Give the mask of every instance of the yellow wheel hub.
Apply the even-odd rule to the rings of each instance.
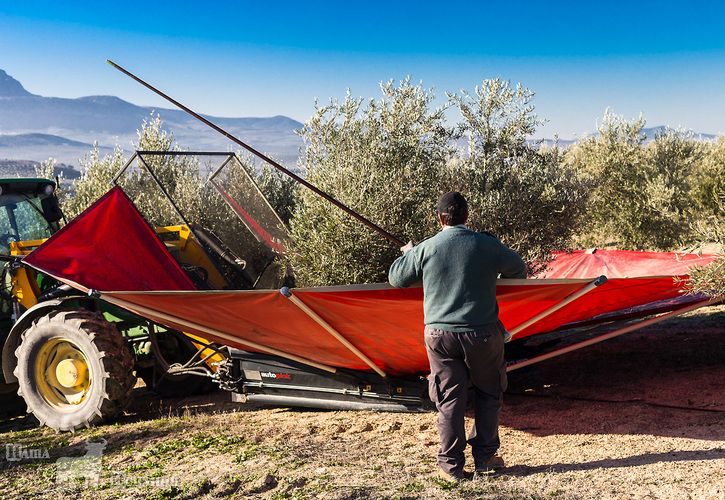
[[[56,378],[61,385],[67,388],[72,388],[87,382],[87,366],[83,361],[76,359],[64,359],[56,366]]]
[[[40,351],[36,368],[36,377],[38,391],[49,404],[59,409],[67,408],[71,409],[84,401],[91,388],[92,376],[87,359],[78,346],[66,339],[54,339],[45,344]]]

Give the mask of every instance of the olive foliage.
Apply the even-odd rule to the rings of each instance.
[[[531,275],[541,271],[553,250],[568,249],[587,211],[588,183],[578,180],[564,164],[558,146],[548,150],[533,148],[527,141],[543,121],[538,118],[531,103],[534,93],[519,85],[514,89],[508,83],[498,78],[476,87],[474,96],[464,93],[448,96],[460,110],[464,121],[457,126],[468,139],[468,156],[460,155],[449,161],[445,171],[444,190],[458,190],[469,199],[469,227],[474,230],[491,232],[520,254],[528,264]]]
[[[343,101],[333,100],[326,106],[316,105],[316,111],[300,132],[306,146],[302,161],[307,181],[394,236],[403,239],[419,240],[431,234],[435,223],[435,202],[440,186],[440,167],[451,152],[450,140],[452,132],[444,126],[444,108],[429,110],[434,94],[407,79],[397,86],[392,81],[381,85],[382,99],[365,102],[361,99],[352,97],[349,92]],[[300,192],[300,201],[290,222],[292,249],[290,259],[299,282],[306,285],[322,285],[386,281],[388,266],[400,253],[398,248],[379,233],[362,224],[355,218],[306,188]]]
[[[720,246],[720,258],[708,266],[691,269],[690,276],[690,284],[693,292],[701,292],[713,296],[725,296],[725,135],[720,135],[717,139],[703,143],[704,152],[701,168],[696,171],[695,180],[694,197],[701,215],[693,222],[693,229],[696,234],[701,245],[714,243]]]
[[[693,175],[702,156],[702,146],[688,133],[681,130],[665,129],[656,131],[654,139],[647,144],[643,117],[630,121],[607,110],[598,131],[600,135],[585,137],[567,152],[567,162],[582,175],[593,182],[591,222],[583,241],[586,246],[601,246],[613,242],[621,248],[636,250],[664,250],[683,244],[692,239],[690,225],[693,208],[691,192]]]
[[[719,244],[720,252],[719,258],[707,266],[696,266],[690,269],[690,278],[688,282],[689,291],[696,293],[703,293],[712,296],[725,296],[725,220],[721,216],[711,215],[695,222],[693,227],[700,240],[701,244]],[[722,213],[725,208],[725,203],[721,202],[719,209]]]
[[[535,272],[554,250],[567,247],[586,209],[587,187],[564,168],[558,148],[547,152],[539,152],[526,141],[540,124],[531,102],[534,92],[499,79],[485,80],[472,96],[462,90],[461,95],[449,94],[447,104],[430,111],[434,94],[406,81],[381,85],[382,97],[379,101],[370,100],[363,109],[363,100],[347,96],[344,102],[333,101],[327,106],[319,107],[301,132],[307,146],[303,160],[307,180],[400,239],[418,241],[434,234],[441,228],[434,213],[437,197],[443,192],[456,189],[469,199],[470,228],[490,231],[521,253]],[[389,265],[400,254],[396,246],[311,192],[304,192],[290,224],[294,250],[290,259],[302,284],[321,285],[386,281]],[[464,120],[453,128],[445,125],[444,110],[457,106]],[[468,142],[467,152],[456,146],[464,135]]]
[[[701,143],[702,151],[702,158],[701,167],[695,172],[694,189],[694,198],[701,213],[708,215],[724,216],[725,198],[725,135],[721,135],[714,140]]]

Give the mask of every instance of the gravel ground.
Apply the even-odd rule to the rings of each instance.
[[[0,497],[5,498],[300,498],[351,498],[620,499],[725,499],[725,307],[721,306],[656,325],[511,373],[501,421],[502,455],[508,466],[495,475],[453,485],[438,479],[435,458],[438,443],[434,413],[407,414],[305,410],[231,403],[228,392],[162,402],[143,387],[136,388],[136,399],[127,413],[116,423],[65,435],[37,428],[28,416],[0,420],[0,432],[7,451],[0,469]],[[79,481],[59,483],[57,459],[85,454],[87,441],[105,443],[97,484]],[[8,453],[20,444],[27,450],[40,450],[40,456],[10,461]]]

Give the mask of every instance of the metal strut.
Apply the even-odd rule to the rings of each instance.
[[[588,293],[595,288],[604,284],[608,281],[608,277],[602,275],[597,278],[579,290],[566,297],[565,299],[545,310],[521,324],[510,330],[512,336],[548,316],[584,295]]]
[[[378,374],[388,381],[387,374],[363,353],[351,343],[333,327],[315,312],[300,299],[292,294],[291,290],[287,287],[283,287],[279,292],[289,299],[294,304],[312,319],[325,329],[329,333],[339,341],[354,354]]]
[[[511,365],[507,367],[507,372],[521,368],[589,346],[630,332],[683,314],[696,309],[716,304],[725,301],[725,296],[721,296],[708,299],[682,308],[617,330],[594,338],[523,361]]]

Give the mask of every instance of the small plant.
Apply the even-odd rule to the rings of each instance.
[[[241,463],[255,457],[259,454],[258,445],[252,445],[247,449],[236,455],[234,459],[234,463]]]
[[[399,491],[406,492],[413,492],[420,491],[424,489],[424,484],[420,481],[416,481],[414,482],[408,483],[398,488]]]

